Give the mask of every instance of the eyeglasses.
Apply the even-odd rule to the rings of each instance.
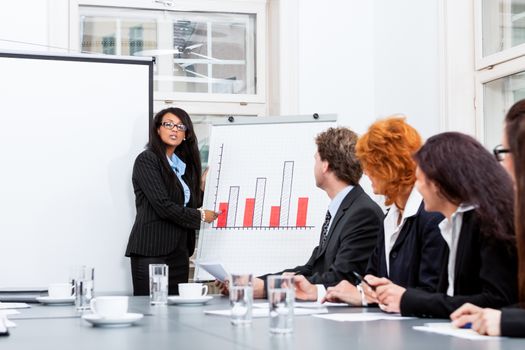
[[[187,130],[187,126],[186,126],[183,124],[176,124],[172,122],[162,122],[161,125],[166,128],[170,130],[174,129],[175,128],[179,131],[185,132]]]
[[[506,154],[511,153],[510,149],[505,148],[504,149],[502,145],[498,145],[493,149],[493,153],[496,159],[500,162],[504,160],[505,158],[504,154]]]

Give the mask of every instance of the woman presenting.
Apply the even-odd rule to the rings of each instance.
[[[199,229],[201,220],[209,223],[216,219],[218,214],[212,211],[201,209],[201,168],[196,136],[189,115],[181,108],[167,108],[157,113],[151,125],[149,142],[143,152],[139,154],[134,163],[132,178],[137,214],[130,235],[125,255],[131,258],[131,266],[134,295],[149,295],[149,264],[167,264],[169,268],[169,295],[178,294],[178,283],[187,282],[189,270],[189,258],[193,253],[195,246],[195,230]]]

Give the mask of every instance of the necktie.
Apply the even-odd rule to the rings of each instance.
[[[321,234],[321,249],[326,243],[327,238],[329,223],[330,225],[331,215],[329,211],[328,210],[325,217],[325,220],[322,227]]]

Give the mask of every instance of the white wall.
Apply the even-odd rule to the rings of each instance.
[[[362,133],[375,119],[395,113],[402,113],[407,115],[411,124],[427,137],[440,131],[440,116],[438,36],[438,0],[421,1],[411,0],[378,0],[372,1],[350,0],[346,1],[330,0],[319,1],[303,0],[299,2],[299,15],[298,105],[299,114],[336,112],[339,116],[339,123]],[[290,13],[281,16],[294,16]]]
[[[426,138],[440,131],[439,61],[438,50],[439,41],[438,32],[438,0],[419,1],[413,0],[376,0],[374,12],[376,25],[374,38],[376,43],[374,55],[375,67],[375,114],[379,117],[386,116],[396,112],[406,114],[409,122]]]
[[[36,0],[26,0],[22,1],[4,1],[0,2],[0,49],[11,50],[20,50],[43,51],[47,50],[49,32],[48,27],[48,1]],[[33,43],[37,45],[22,44],[25,42]]]
[[[351,0],[347,1],[333,0],[316,1],[310,0],[300,0],[299,5],[299,28],[298,95],[299,114],[324,113],[338,113],[340,124],[347,126],[358,132],[364,132],[375,115],[374,76],[374,1]]]

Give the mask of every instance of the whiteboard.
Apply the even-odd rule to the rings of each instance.
[[[315,139],[317,134],[334,125],[334,121],[318,121],[302,118],[303,122],[294,122],[288,117],[265,117],[266,124],[255,123],[212,126],[211,130],[208,165],[210,169],[207,176],[203,207],[223,212],[213,224],[201,224],[196,260],[203,262],[221,262],[228,272],[249,272],[258,275],[275,272],[306,263],[314,247],[318,244],[320,231],[329,202],[328,194],[316,187],[314,175],[314,156],[317,150]],[[205,271],[196,266],[194,278],[198,280],[214,279]]]
[[[135,213],[131,176],[134,159],[148,141],[148,130],[152,112],[152,61],[148,59],[118,59],[87,56],[61,56],[0,53],[0,165],[0,287],[45,287],[50,283],[67,281],[73,268],[78,265],[90,265],[95,267],[95,294],[107,291],[130,293],[132,289],[129,260],[123,256]]]

